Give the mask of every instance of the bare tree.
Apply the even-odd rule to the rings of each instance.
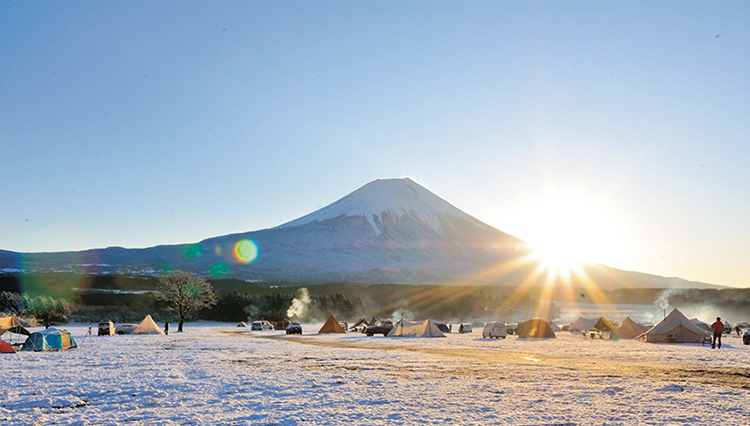
[[[198,275],[178,270],[176,270],[159,279],[159,291],[156,298],[167,302],[168,309],[175,312],[179,323],[178,328],[178,332],[183,332],[183,324],[190,312],[215,305],[217,302],[217,298],[211,284],[206,280]]]

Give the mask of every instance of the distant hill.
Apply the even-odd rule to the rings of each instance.
[[[157,275],[166,270],[181,269],[209,276],[242,279],[247,281],[324,283],[329,282],[374,283],[508,285],[513,286],[542,284],[543,278],[534,273],[539,263],[530,259],[531,251],[523,241],[488,225],[462,211],[410,179],[376,179],[328,206],[300,218],[273,228],[210,238],[193,244],[159,246],[141,249],[110,248],[71,252],[45,253],[19,253],[0,251],[0,273],[57,272],[130,275]],[[593,284],[606,289],[626,287],[659,288],[703,288],[715,285],[618,270],[601,265],[590,264],[583,267],[590,279],[576,284],[583,285]]]

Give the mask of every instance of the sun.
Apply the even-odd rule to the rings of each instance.
[[[517,235],[525,240],[534,252],[533,257],[539,261],[540,267],[559,275],[565,275],[581,270],[582,265],[588,263],[617,264],[621,255],[622,242],[619,233],[615,215],[610,212],[603,203],[572,196],[558,196],[546,197],[526,206],[518,219],[523,224],[523,231]]]

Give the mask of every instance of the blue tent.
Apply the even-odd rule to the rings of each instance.
[[[71,333],[66,330],[60,330],[56,328],[48,328],[48,329],[30,334],[20,350],[23,351],[51,351],[64,350],[78,347]]]

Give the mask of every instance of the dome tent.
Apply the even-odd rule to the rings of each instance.
[[[71,333],[66,330],[61,330],[53,327],[42,331],[31,333],[20,350],[23,351],[56,351],[77,348],[77,345]]]

